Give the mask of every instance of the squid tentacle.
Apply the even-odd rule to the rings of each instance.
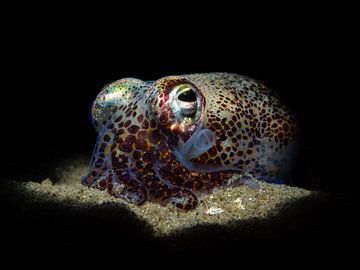
[[[189,189],[172,184],[170,181],[161,175],[161,168],[165,166],[165,162],[163,162],[156,158],[153,158],[153,161],[155,176],[164,184],[166,191],[170,193],[171,195],[167,200],[167,202],[172,204],[178,208],[185,210],[190,210],[195,208],[198,203],[198,201],[197,197],[194,192],[193,192]]]

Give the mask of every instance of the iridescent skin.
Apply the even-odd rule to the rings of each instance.
[[[181,209],[188,210],[195,208],[198,202],[198,195],[210,192],[215,188],[229,185],[228,179],[235,173],[250,173],[260,178],[271,179],[289,177],[295,153],[297,138],[297,126],[294,117],[273,92],[262,83],[240,75],[224,73],[207,73],[165,77],[153,82],[146,82],[132,78],[121,79],[104,87],[95,100],[92,109],[92,121],[99,135],[94,151],[88,175],[82,178],[82,184],[108,191],[112,195],[140,205],[146,201],[158,202],[163,205],[170,203]]]

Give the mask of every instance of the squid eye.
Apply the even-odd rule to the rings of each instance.
[[[186,84],[178,86],[176,93],[177,104],[183,115],[189,116],[194,114],[197,110],[197,95],[191,85]]]
[[[178,97],[178,98],[180,101],[189,102],[196,102],[197,99],[196,94],[191,88],[187,88],[179,92]]]
[[[201,91],[194,86],[190,83],[184,83],[175,86],[172,90],[169,95],[169,104],[170,104],[173,116],[174,116],[173,123],[181,123],[182,127],[186,126],[189,127],[194,125],[201,117],[202,113],[203,97]]]

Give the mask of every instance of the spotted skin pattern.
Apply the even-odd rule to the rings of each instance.
[[[298,128],[294,117],[287,107],[282,104],[276,94],[262,83],[240,75],[225,73],[209,73],[165,77],[153,82],[146,82],[132,78],[121,79],[104,87],[95,100],[92,109],[92,122],[99,134],[88,174],[82,178],[82,184],[108,191],[112,195],[140,205],[147,201],[151,201],[166,205],[170,203],[183,210],[195,209],[200,194],[209,193],[215,188],[229,185],[228,179],[235,173],[247,173],[267,179],[284,178],[289,177],[296,150]],[[211,135],[215,135],[214,140],[205,151],[194,155],[188,160],[179,154],[182,145],[194,138],[199,130],[204,130]],[[179,94],[181,88],[191,89],[193,97],[183,102]],[[202,142],[203,138],[194,145]]]

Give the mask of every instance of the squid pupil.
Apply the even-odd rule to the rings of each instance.
[[[190,89],[190,90],[183,91],[183,92],[179,94],[178,99],[182,101],[189,102],[195,102],[196,100],[196,95],[194,91]]]

